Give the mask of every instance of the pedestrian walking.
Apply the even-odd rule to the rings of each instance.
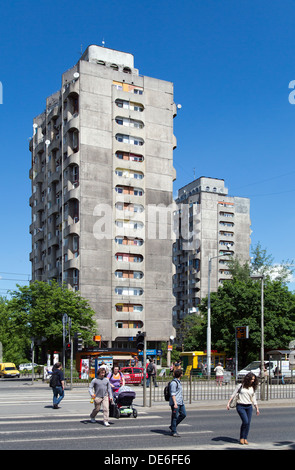
[[[170,366],[169,376],[173,375],[174,367],[174,361]]]
[[[118,366],[114,366],[111,373],[109,373],[107,377],[113,390],[113,392],[117,393],[122,383],[122,386],[125,386],[125,380],[124,376],[120,370]]]
[[[157,369],[152,359],[149,359],[149,363],[146,370],[148,375],[146,383],[146,387],[148,388],[150,384],[151,380],[153,380],[154,385],[157,387],[156,379]]]
[[[92,380],[89,386],[89,393],[91,397],[94,401],[94,408],[91,414],[90,413],[91,422],[94,423],[96,422],[95,417],[99,411],[102,404],[103,412],[103,420],[105,426],[110,426],[109,421],[109,400],[113,401],[113,397],[112,390],[109,380],[105,376],[106,372],[105,368],[99,368],[98,371],[98,377]]]
[[[147,368],[148,378],[147,382],[147,386],[149,386],[150,381],[152,380],[155,387],[158,387],[156,377],[157,379],[157,367],[154,360],[150,359],[150,362]]]
[[[217,363],[219,364],[215,367],[214,371],[216,375],[216,385],[218,386],[222,386],[222,383],[224,374],[224,370],[221,363]]]
[[[64,389],[65,385],[64,378],[64,374],[62,370],[62,366],[61,362],[57,362],[53,367],[52,372],[52,376],[50,382],[52,387],[53,393],[53,408],[56,409],[60,408],[58,405],[64,397]]]
[[[171,408],[171,423],[170,428],[171,432],[171,436],[176,437],[180,437],[177,431],[177,426],[185,419],[186,415],[186,411],[183,399],[182,386],[181,382],[182,372],[181,368],[174,371],[174,379],[170,383],[170,397],[169,404]]]
[[[237,402],[237,411],[242,421],[240,432],[240,445],[248,444],[247,438],[249,433],[253,409],[252,406],[253,404],[256,409],[256,414],[259,415],[259,410],[256,398],[255,392],[257,388],[258,384],[258,380],[254,373],[249,372],[243,379],[242,384],[239,384],[230,398],[227,405],[227,409],[230,410],[230,403],[238,393]]]

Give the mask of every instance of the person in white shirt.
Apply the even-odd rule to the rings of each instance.
[[[224,370],[221,363],[217,363],[219,364],[215,367],[214,371],[216,375],[216,385],[218,386],[222,386],[223,377],[224,373]]]
[[[259,415],[259,410],[255,394],[258,384],[258,380],[254,373],[249,372],[244,378],[242,382],[242,386],[239,384],[230,398],[227,405],[228,411],[230,407],[230,403],[238,392],[237,411],[242,421],[240,432],[240,444],[244,445],[248,443],[247,439],[250,427],[252,415],[252,404],[256,409],[256,414]]]

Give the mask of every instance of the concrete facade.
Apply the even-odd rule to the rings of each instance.
[[[171,262],[173,238],[170,220],[165,239],[150,234],[159,232],[165,222],[156,218],[156,205],[173,205],[173,182],[175,175],[173,156],[176,140],[173,134],[173,119],[176,114],[172,83],[139,75],[132,55],[97,46],[89,46],[77,64],[63,75],[61,90],[47,98],[45,111],[34,119],[34,135],[30,143],[32,158],[30,177],[32,181],[32,195],[30,199],[32,210],[32,222],[30,229],[32,236],[32,279],[45,280],[55,279],[73,289],[89,300],[97,319],[97,333],[107,345],[134,346],[130,340],[140,331],[146,331],[148,341],[167,341],[172,333],[172,309],[175,303],[172,291],[173,266]]]
[[[250,260],[249,250],[251,241],[250,199],[228,195],[228,190],[224,185],[224,180],[204,177],[200,177],[178,191],[176,224],[178,224],[179,236],[173,248],[173,260],[176,270],[173,283],[173,291],[176,298],[176,304],[173,315],[175,327],[187,314],[198,312],[198,306],[202,298],[208,296],[208,275],[209,257],[212,258],[212,267],[210,279],[210,288],[212,292],[216,291],[223,281],[232,278],[227,265],[228,256],[222,253],[231,253],[234,258],[238,258],[242,263]]]

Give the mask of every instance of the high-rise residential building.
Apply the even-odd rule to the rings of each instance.
[[[177,146],[173,131],[173,119],[176,114],[173,92],[173,83],[140,75],[134,64],[134,55],[91,44],[76,65],[62,75],[61,89],[46,99],[46,110],[33,119],[34,134],[30,144],[32,163],[30,174],[32,189],[30,200],[32,219],[30,230],[32,237],[32,250],[30,256],[32,264],[32,279],[47,281],[54,279],[81,293],[90,303],[96,313],[97,331],[106,347],[132,347],[138,330],[146,332],[148,344],[167,341],[172,333],[172,310],[175,303],[172,291],[173,267],[171,261],[173,238],[171,223],[162,220],[156,211],[159,205],[170,206],[173,202],[173,183],[175,176],[173,165],[173,149]],[[165,224],[167,236],[158,236]]]
[[[188,314],[198,311],[198,306],[202,298],[208,296],[208,282],[209,258],[211,258],[210,291],[216,291],[223,281],[232,278],[228,266],[228,261],[232,256],[239,259],[243,263],[249,260],[251,227],[250,214],[250,199],[242,197],[228,196],[228,190],[224,184],[224,180],[205,177],[200,177],[180,189],[176,200],[177,206],[176,224],[178,225],[178,237],[173,248],[173,259],[176,269],[173,282],[173,290],[176,300],[176,304],[173,314],[175,327]]]

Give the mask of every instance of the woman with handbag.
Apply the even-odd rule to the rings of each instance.
[[[232,407],[234,402],[236,402],[237,411],[242,421],[240,432],[240,444],[244,445],[248,443],[247,439],[250,427],[252,415],[252,404],[256,409],[256,414],[259,415],[259,410],[255,394],[258,384],[258,380],[254,373],[249,372],[244,378],[241,385],[239,384],[236,388],[233,394],[229,400],[227,406],[228,411]]]

